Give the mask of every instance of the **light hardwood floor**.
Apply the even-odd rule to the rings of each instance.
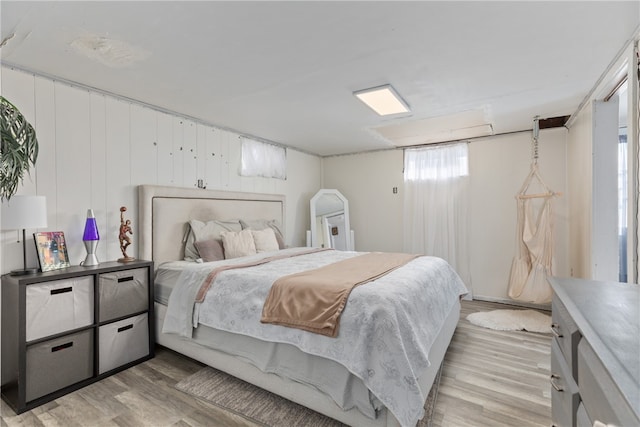
[[[475,301],[463,301],[461,317],[445,358],[433,422],[434,426],[515,426],[522,427],[551,425],[550,351],[551,335],[520,331],[514,332],[495,331],[473,325],[466,320],[467,315],[474,312],[508,308],[515,308],[503,304]]]
[[[550,426],[551,420],[549,373],[551,335],[523,332],[504,332],[486,329],[472,325],[465,318],[469,313],[511,307],[501,304],[477,301],[463,301],[462,315],[445,359],[433,421],[433,426]],[[0,426],[244,426],[255,426],[241,417],[189,396],[173,388],[177,382],[200,369],[203,365],[166,349],[159,348],[155,358],[18,416],[2,400]]]

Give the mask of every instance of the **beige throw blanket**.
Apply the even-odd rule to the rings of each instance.
[[[278,278],[272,286],[263,308],[261,322],[297,328],[331,337],[337,337],[339,326],[339,318],[345,306],[349,295],[354,287],[375,280],[404,265],[420,255],[397,253],[368,253],[314,269]]]

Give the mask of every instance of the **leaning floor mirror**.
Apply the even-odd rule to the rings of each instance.
[[[310,231],[308,234],[307,245],[312,247],[333,248],[339,250],[354,250],[353,233],[350,227],[349,216],[349,208],[348,201],[337,189],[320,189],[312,198],[310,202]]]

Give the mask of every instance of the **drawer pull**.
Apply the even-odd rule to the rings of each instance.
[[[117,329],[118,334],[119,333],[133,328],[133,324],[129,324],[129,325],[124,326]]]
[[[563,392],[564,390],[564,388],[556,383],[554,380],[559,379],[561,377],[555,374],[551,374],[550,378],[550,382],[552,386],[555,390],[559,392]]]
[[[72,292],[72,287],[65,287],[67,288],[52,289],[50,292],[51,295],[55,295],[65,293]]]
[[[129,281],[133,281],[134,279],[134,277],[132,276],[127,276],[129,277],[124,277],[118,278],[117,282],[120,283]]]
[[[552,323],[551,328],[551,330],[554,336],[562,339],[563,335],[560,331],[559,325],[556,323]]]
[[[69,343],[62,344],[51,348],[51,352],[56,352],[64,349],[69,348],[73,346],[73,342],[67,342]]]

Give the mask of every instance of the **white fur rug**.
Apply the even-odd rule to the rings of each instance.
[[[526,330],[524,331],[543,333],[550,333],[551,320],[551,316],[539,312],[534,310],[510,310],[503,309],[486,312],[478,312],[467,315],[467,320],[472,324],[491,329],[507,331]]]

